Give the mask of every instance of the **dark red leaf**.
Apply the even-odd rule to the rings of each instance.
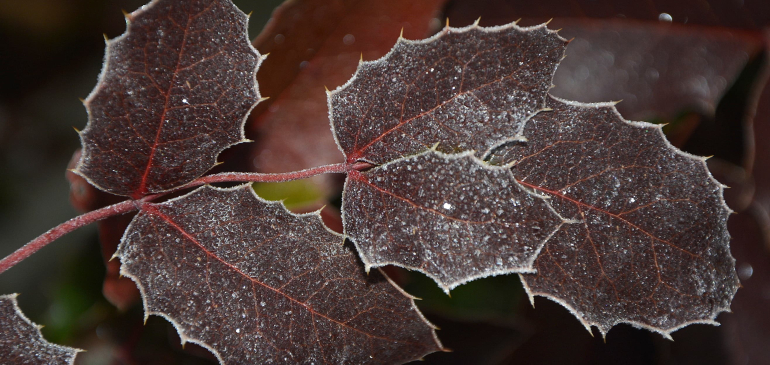
[[[147,194],[170,190],[195,179],[215,165],[217,156],[223,149],[245,140],[243,128],[245,117],[260,97],[255,83],[255,71],[262,58],[249,43],[246,32],[247,17],[228,0],[199,0],[178,2],[157,0],[127,16],[128,29],[125,34],[107,43],[105,62],[100,81],[85,102],[90,116],[88,124],[81,134],[84,153],[76,171],[102,190],[115,194],[137,198]]]
[[[434,37],[421,41],[411,41],[401,38],[388,55],[376,61],[361,63],[354,77],[346,84],[329,94],[329,108],[336,139],[348,162],[364,161],[380,164],[427,150],[438,143],[437,150],[448,153],[467,150],[486,151],[503,140],[515,138],[521,131],[524,121],[542,108],[556,66],[563,56],[566,41],[544,25],[523,29],[512,24],[493,28],[481,28],[475,25],[460,29],[447,27]]]
[[[456,286],[477,278],[515,272],[532,272],[532,263],[546,240],[562,224],[562,220],[543,199],[528,192],[521,187],[506,168],[489,166],[469,153],[450,155],[430,151],[419,155],[395,161],[364,172],[351,172],[345,186],[343,207],[345,232],[354,242],[367,268],[391,264],[420,271],[431,277],[447,292]]]
[[[118,252],[123,264],[121,272],[135,280],[142,290],[147,315],[162,315],[174,324],[184,342],[195,342],[211,350],[223,364],[266,363],[401,363],[441,349],[433,329],[418,312],[411,298],[379,273],[365,274],[354,252],[343,244],[343,237],[326,229],[318,214],[294,215],[279,204],[260,200],[247,185],[233,189],[200,188],[183,197],[159,204],[145,204],[129,228]]]
[[[577,223],[564,225],[546,244],[535,262],[537,273],[521,275],[530,294],[546,296],[564,305],[580,319],[586,327],[595,326],[604,334],[616,323],[629,323],[668,335],[673,331],[691,323],[713,323],[717,314],[727,310],[738,286],[734,260],[729,251],[726,222],[730,212],[722,198],[723,186],[711,177],[703,159],[678,151],[666,141],[658,125],[624,121],[611,104],[579,104],[550,98],[548,105],[554,110],[538,114],[528,122],[524,132],[529,141],[506,146],[494,156],[493,160],[513,163],[512,172],[520,184],[551,197],[550,203],[560,215]]]
[[[44,339],[40,331],[41,326],[34,324],[20,311],[16,300],[17,294],[0,296],[0,359],[3,364],[46,365],[73,365],[77,353],[83,350],[52,344]]]
[[[721,28],[698,27],[691,25],[632,22],[626,20],[598,21],[560,19],[550,26],[565,28],[560,34],[566,38],[574,38],[568,48],[568,55],[560,64],[554,78],[553,95],[565,99],[584,102],[624,100],[616,106],[624,117],[634,120],[648,120],[655,118],[674,119],[685,110],[692,110],[707,115],[713,115],[719,101],[751,57],[761,50],[761,39],[754,33]]]
[[[276,10],[270,22],[254,42],[261,53],[271,53],[261,67],[258,76],[262,94],[271,97],[255,109],[253,116],[258,116],[251,131],[255,132],[254,165],[259,172],[282,172],[341,162],[342,158],[329,127],[327,103],[324,87],[334,88],[345,83],[354,72],[361,58],[369,60],[380,58],[390,50],[402,30],[405,37],[424,38],[436,31],[431,25],[445,0],[390,0],[386,2],[375,0],[328,1],[324,0],[287,1]],[[314,178],[315,182],[326,195],[337,194],[337,182],[327,175]]]
[[[633,1],[559,0],[542,1],[516,0],[455,0],[450,3],[446,10],[449,18],[462,24],[468,24],[479,17],[489,24],[502,24],[521,17],[526,24],[537,24],[549,19],[568,18],[609,18],[632,19],[659,22],[666,22],[666,15],[670,16],[672,22],[679,23],[749,29],[761,29],[770,23],[770,3],[762,0],[750,0],[739,2],[714,0]]]

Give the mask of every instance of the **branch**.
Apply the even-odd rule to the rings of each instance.
[[[358,162],[353,164],[341,163],[321,166],[293,172],[281,173],[222,173],[202,177],[171,191],[148,196],[138,200],[128,200],[112,205],[78,216],[59,225],[39,236],[0,261],[0,274],[31,255],[43,247],[64,235],[88,224],[113,216],[141,209],[141,205],[146,202],[151,201],[172,192],[187,188],[218,182],[282,182],[306,178],[327,173],[346,173],[352,170],[360,170],[371,167],[371,164],[364,162]]]
[[[307,178],[327,173],[346,173],[353,169],[357,169],[360,163],[352,164],[342,163],[321,166],[293,172],[279,173],[221,173],[202,177],[195,180],[180,188],[181,189],[219,182],[283,182]]]
[[[55,227],[31,241],[0,261],[0,274],[31,255],[43,247],[64,235],[86,225],[109,217],[126,213],[139,209],[139,205],[137,201],[131,200],[128,200],[83,214],[69,220]],[[155,196],[150,196],[149,198],[155,198]]]

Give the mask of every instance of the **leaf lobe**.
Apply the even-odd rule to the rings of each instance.
[[[519,182],[551,197],[551,205],[564,217],[577,220],[579,224],[565,225],[546,244],[534,265],[538,273],[521,275],[530,295],[546,296],[564,305],[580,319],[587,328],[595,324],[604,335],[616,323],[628,323],[658,332],[668,337],[669,333],[690,323],[711,323],[719,312],[727,310],[738,285],[733,259],[729,252],[726,220],[731,212],[722,199],[723,186],[710,175],[702,158],[687,154],[671,146],[656,125],[623,120],[612,104],[583,104],[550,98],[549,105],[554,111],[539,114],[528,122],[524,132],[530,142],[503,147],[492,156],[493,161],[512,163],[512,173]]]
[[[475,24],[464,28],[445,28],[435,36],[422,41],[412,41],[401,38],[389,53],[379,60],[362,62],[351,80],[328,95],[329,113],[336,141],[348,162],[364,161],[380,164],[427,150],[437,143],[441,152],[450,153],[468,150],[484,151],[503,140],[507,140],[519,134],[524,121],[542,108],[556,66],[562,58],[566,41],[543,25],[523,29],[513,24],[497,27],[483,28]]]
[[[401,159],[361,172],[352,172],[346,181],[343,198],[343,222],[346,234],[355,244],[367,268],[391,264],[420,271],[432,278],[447,292],[456,286],[477,278],[515,272],[532,272],[532,263],[546,240],[565,222],[542,197],[521,187],[506,168],[491,166],[473,156],[472,152],[450,155],[431,150],[411,157]]]
[[[182,185],[202,175],[216,163],[215,157],[226,147],[245,141],[243,127],[246,116],[260,98],[255,79],[256,70],[263,58],[251,45],[247,37],[247,17],[228,0],[197,0],[178,3],[164,0],[156,0],[127,16],[127,32],[115,39],[107,41],[105,60],[99,83],[85,101],[90,121],[80,134],[83,147],[83,156],[75,171],[94,185],[110,193],[138,198],[151,193],[166,191]]]
[[[201,188],[183,197],[159,204],[146,204],[127,232],[119,250],[123,274],[135,280],[142,290],[147,315],[158,314],[173,322],[184,341],[200,343],[215,353],[222,363],[274,363],[316,362],[327,363],[392,362],[407,361],[441,349],[432,328],[417,311],[411,299],[379,273],[365,276],[354,254],[342,244],[342,238],[324,227],[318,214],[293,215],[280,204],[262,201],[246,185],[232,189]]]

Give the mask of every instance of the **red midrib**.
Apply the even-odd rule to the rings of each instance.
[[[326,315],[316,311],[311,307],[295,298],[248,275],[237,267],[227,262],[212,252],[207,249],[194,237],[188,233],[168,216],[161,212],[158,208],[151,204],[146,204],[142,209],[146,213],[158,216],[175,229],[191,242],[197,246],[207,255],[218,261],[253,283],[278,294],[301,306],[314,315],[325,319],[342,327],[348,328],[372,338],[388,341],[396,342],[411,343],[411,342],[377,336],[371,334],[334,319]]]
[[[571,198],[557,191],[550,190],[527,182],[516,178],[517,182],[524,186],[543,192],[556,196],[592,210],[608,215],[621,221],[633,228],[641,232],[656,241],[663,243],[693,256],[699,257],[700,256],[675,245],[670,242],[655,236],[624,218],[619,215],[597,207],[582,202],[573,198]]]
[[[169,82],[169,86],[165,94],[165,99],[163,108],[154,142],[151,148],[146,167],[140,182],[139,186],[132,196],[132,198],[136,200],[148,194],[147,183],[148,179],[153,163],[154,156],[159,146],[162,132],[165,121],[169,103],[171,91],[173,87],[178,73],[181,60],[186,44],[188,34],[188,30],[191,19],[188,15],[187,23],[184,28],[184,33],[182,43],[180,46],[173,74]]]
[[[355,148],[351,152],[351,156],[356,156],[356,161],[363,156],[365,151],[377,142],[381,140],[386,136],[392,133],[407,124],[421,117],[432,113],[441,107],[456,99],[461,95],[465,95],[476,91],[493,84],[500,82],[505,79],[513,77],[515,72],[527,67],[540,60],[542,58],[537,58],[524,65],[521,66],[500,80],[495,80],[481,85],[473,89],[458,92],[450,98],[440,103],[434,107],[428,110],[418,114],[408,119],[399,121],[399,123],[393,127],[383,132],[378,136],[367,143],[363,146]],[[465,72],[465,67],[463,67],[463,75]],[[550,51],[559,50],[555,48]],[[404,104],[406,101],[406,97],[405,95]],[[356,136],[356,141],[357,143],[358,136]]]

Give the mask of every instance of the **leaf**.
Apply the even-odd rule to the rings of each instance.
[[[729,223],[733,237],[732,250],[737,262],[737,269],[741,282],[741,289],[735,297],[731,307],[735,313],[723,319],[723,328],[733,363],[760,361],[770,356],[770,349],[766,345],[770,339],[770,320],[767,310],[770,299],[766,294],[770,284],[770,149],[766,141],[770,136],[770,65],[765,59],[761,74],[756,78],[752,94],[748,98],[749,110],[744,117],[746,135],[753,139],[754,143],[747,143],[748,149],[744,155],[744,165],[748,173],[740,174],[740,179],[732,179],[749,194],[750,203],[743,205],[746,209],[738,213]],[[744,170],[732,167],[742,172]]]
[[[492,156],[493,160],[512,164],[511,170],[519,184],[551,197],[549,202],[561,216],[577,223],[563,225],[546,244],[534,264],[537,273],[521,275],[529,294],[548,297],[567,307],[587,327],[596,326],[603,335],[615,324],[628,323],[655,331],[669,337],[670,332],[692,323],[713,323],[717,314],[727,310],[739,284],[735,271],[735,262],[729,251],[729,237],[726,224],[730,211],[722,199],[723,186],[712,177],[705,166],[705,159],[684,153],[670,146],[657,125],[622,120],[612,104],[582,104],[551,98],[547,104],[554,111],[538,114],[528,122],[524,132],[529,142],[506,145]]]
[[[18,294],[0,295],[0,359],[7,364],[20,364],[29,365],[38,364],[42,365],[65,364],[74,364],[76,353],[83,350],[53,344],[45,340],[40,331],[42,327],[31,322],[19,309],[16,298]]]
[[[122,262],[121,272],[135,281],[141,290],[147,316],[153,314],[163,316],[173,323],[184,342],[194,342],[211,350],[223,364],[262,363],[391,363],[405,362],[442,349],[433,329],[416,309],[412,299],[381,274],[375,272],[366,277],[353,251],[343,245],[343,238],[324,227],[317,213],[300,215],[291,214],[279,203],[269,203],[257,197],[247,184],[233,189],[200,188],[183,197],[159,204],[146,203],[129,228],[117,252]]]
[[[592,0],[553,0],[546,2],[539,2],[516,0],[505,1],[493,0],[455,0],[447,6],[446,15],[454,21],[460,20],[461,25],[463,19],[469,22],[481,17],[482,21],[488,21],[500,23],[522,18],[528,24],[536,24],[549,19],[570,18],[622,18],[630,22],[637,20],[648,22],[663,22],[662,14],[670,15],[674,23],[684,23],[688,25],[702,25],[750,29],[761,29],[770,19],[767,3],[757,2],[734,3],[715,0],[707,0],[696,6],[688,0],[652,4],[644,2],[599,2]]]
[[[446,0],[392,0],[385,2],[377,0],[351,0],[347,1],[303,0],[286,2],[276,10],[270,22],[253,43],[261,53],[271,53],[261,67],[258,76],[262,93],[271,98],[255,108],[252,131],[255,135],[253,165],[261,172],[282,172],[341,162],[342,158],[329,127],[327,104],[324,87],[334,88],[345,83],[355,71],[360,59],[376,59],[386,54],[397,40],[400,29],[406,37],[424,38],[435,32],[430,23],[441,9]],[[340,182],[327,175],[311,179],[327,197],[338,193]]]
[[[424,151],[439,142],[438,150],[447,153],[470,150],[485,152],[502,140],[513,139],[520,133],[525,121],[544,106],[544,100],[558,61],[562,58],[566,41],[543,25],[529,28],[520,28],[514,24],[490,28],[482,28],[475,25],[463,28],[445,28],[434,37],[421,41],[412,41],[401,38],[388,55],[376,61],[362,62],[352,80],[328,95],[330,116],[336,139],[348,162],[363,161],[380,164]]]
[[[623,100],[617,107],[624,117],[635,120],[649,120],[653,118],[675,119],[684,110],[693,110],[706,115],[713,115],[720,99],[752,56],[761,50],[761,40],[751,33],[742,33],[726,28],[693,27],[689,24],[651,23],[631,23],[617,19],[609,21],[560,19],[550,26],[565,28],[560,34],[566,38],[574,38],[569,47],[569,56],[562,61],[554,77],[553,95],[564,99],[585,102],[612,100]]]
[[[255,81],[256,70],[262,58],[247,40],[247,17],[228,0],[204,0],[184,1],[156,0],[127,16],[128,28],[126,33],[114,40],[108,41],[104,67],[99,82],[85,102],[89,115],[89,122],[81,134],[84,155],[75,171],[97,187],[114,194],[136,198],[178,187],[199,177],[216,164],[216,156],[224,149],[236,143],[245,142],[243,127],[246,116],[260,98]]]
[[[415,156],[394,161],[364,172],[351,171],[346,182],[343,205],[345,233],[354,241],[367,269],[391,264],[423,272],[432,278],[447,292],[456,286],[477,278],[515,272],[532,272],[532,263],[546,240],[562,224],[562,220],[543,199],[528,192],[517,183],[507,168],[489,166],[469,153],[454,155],[445,155],[439,152],[429,151]]]

